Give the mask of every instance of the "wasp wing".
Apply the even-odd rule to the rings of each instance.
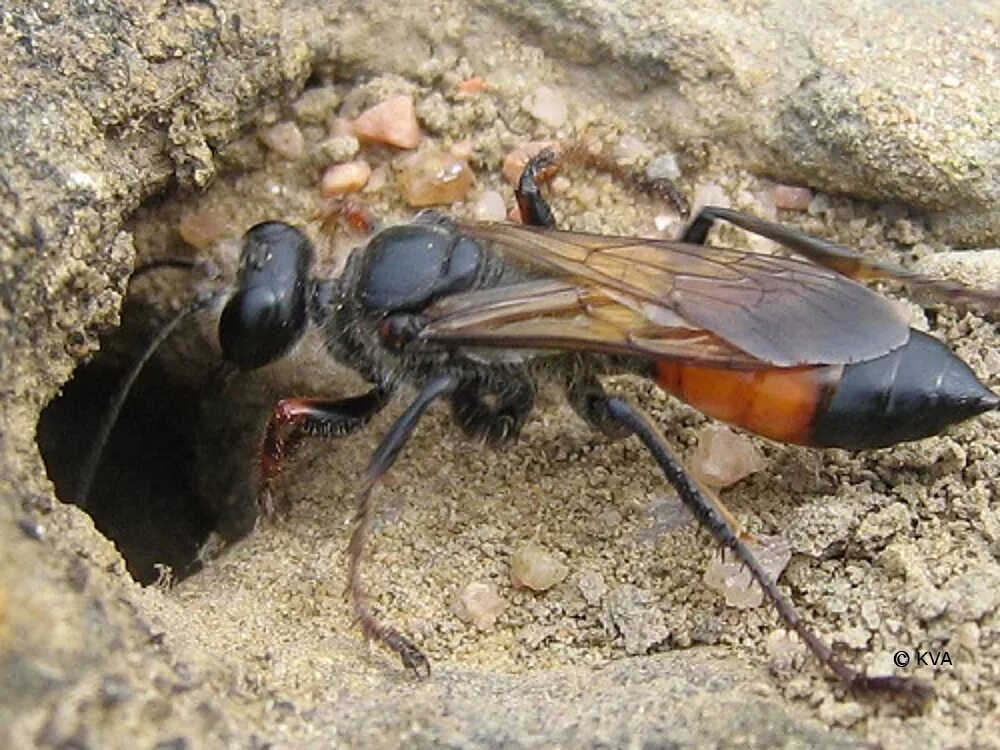
[[[541,279],[512,285],[448,296],[424,311],[428,322],[418,335],[422,341],[469,346],[592,351],[611,354],[644,355],[660,359],[675,359],[740,369],[760,368],[767,365],[728,344],[717,337],[672,315],[667,319],[638,300],[629,300],[614,292],[552,279]]]
[[[907,342],[910,329],[900,309],[887,299],[829,269],[804,261],[737,250],[649,239],[597,235],[494,223],[460,223],[460,232],[483,242],[514,262],[541,272],[547,279],[449,296],[427,309],[428,326],[420,333],[423,340],[478,346],[595,350],[683,360],[691,363],[742,368],[850,363],[878,358]]]

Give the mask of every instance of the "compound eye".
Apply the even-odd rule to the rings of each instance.
[[[226,304],[219,322],[219,338],[224,358],[242,370],[252,370],[270,363],[287,353],[303,334],[308,320],[306,297],[308,272],[312,257],[311,247],[305,236],[289,225],[276,222],[270,222],[253,227],[246,233],[237,290]]]
[[[282,309],[273,293],[269,289],[259,287],[237,292],[225,306],[219,324],[219,338],[224,358],[243,370],[252,370],[267,364],[281,356],[294,344],[298,337],[288,322],[282,320]]]

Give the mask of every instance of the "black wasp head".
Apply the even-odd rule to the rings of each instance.
[[[224,358],[244,371],[261,367],[278,359],[290,350],[305,331],[308,321],[307,299],[313,252],[310,240],[299,230],[282,222],[271,221],[258,224],[249,229],[244,236],[236,287],[236,291],[226,304],[219,322],[219,338]]]

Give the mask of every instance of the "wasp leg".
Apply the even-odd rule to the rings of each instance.
[[[535,390],[529,380],[512,377],[504,380],[502,387],[498,389],[476,381],[462,383],[451,397],[453,415],[456,422],[466,435],[495,447],[514,440],[519,434],[534,404]]]
[[[727,513],[721,511],[717,504],[698,487],[672,455],[664,437],[650,418],[623,399],[608,396],[603,407],[609,415],[641,440],[687,507],[720,544],[731,549],[743,565],[747,567],[764,592],[773,603],[783,621],[790,629],[795,631],[819,660],[831,670],[850,690],[862,692],[886,692],[899,695],[916,707],[922,705],[932,694],[932,688],[922,682],[892,675],[871,677],[848,666],[811,630],[760,564],[740,535]]]
[[[342,437],[353,433],[367,424],[388,402],[389,393],[379,388],[374,388],[363,395],[337,400],[302,398],[290,398],[279,401],[269,418],[260,450],[261,480],[260,502],[265,516],[274,513],[269,491],[270,484],[281,473],[288,456],[298,442],[305,436],[328,437]]]
[[[430,676],[430,663],[420,649],[393,627],[382,623],[371,611],[362,575],[362,561],[372,522],[374,506],[372,495],[374,487],[391,467],[408,440],[426,409],[437,399],[451,395],[458,386],[458,379],[450,375],[437,378],[427,383],[402,416],[398,418],[373,454],[363,475],[355,519],[355,527],[348,546],[348,593],[352,603],[354,613],[365,637],[370,640],[375,640],[399,655],[405,667],[419,677]]]
[[[596,378],[587,378],[583,380],[571,383],[567,390],[567,398],[574,411],[592,427],[611,439],[616,440],[630,436],[635,432],[608,408],[609,398]],[[734,515],[715,493],[699,486],[701,492],[710,494],[720,513],[737,536],[747,542],[758,543],[756,537],[745,529]]]
[[[740,227],[754,234],[768,238],[804,257],[850,278],[859,280],[877,278],[883,278],[882,274],[894,274],[893,270],[867,261],[862,254],[848,248],[798,231],[783,225],[730,209],[713,206],[707,206],[701,209],[680,238],[682,242],[693,244],[704,244],[709,232],[716,221],[725,221]],[[904,275],[908,272],[900,270]]]
[[[568,385],[566,392],[568,402],[575,412],[595,430],[614,440],[622,439],[631,435],[633,431],[622,423],[620,419],[610,413],[608,409],[608,396],[597,378],[586,375],[583,379],[575,380]]]
[[[555,218],[547,201],[541,193],[540,182],[544,177],[544,173],[558,165],[559,159],[553,149],[545,149],[529,159],[519,179],[515,192],[515,197],[520,213],[522,223],[527,225],[550,228],[556,228]]]
[[[750,232],[770,239],[799,255],[854,280],[889,280],[902,283],[913,289],[918,289],[951,303],[969,304],[994,311],[1000,308],[1000,293],[988,290],[973,289],[958,283],[929,277],[900,268],[867,260],[861,253],[847,247],[803,233],[780,224],[722,207],[706,206],[697,215],[680,238],[685,243],[704,244],[708,233],[715,221],[726,221]]]
[[[602,171],[622,181],[630,188],[660,199],[665,199],[672,203],[681,215],[686,217],[689,213],[689,204],[679,189],[666,178],[649,178],[624,168],[608,155],[590,150],[580,143],[566,145],[559,153],[548,147],[529,159],[520,177],[515,193],[523,225],[555,228],[556,223],[549,205],[541,194],[539,183],[546,180],[562,163],[568,162],[580,164]]]

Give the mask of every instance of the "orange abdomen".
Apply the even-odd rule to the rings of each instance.
[[[811,445],[815,421],[831,388],[839,381],[843,370],[842,366],[812,366],[745,371],[688,366],[672,361],[661,361],[656,364],[658,385],[708,415],[763,436],[786,443]]]

